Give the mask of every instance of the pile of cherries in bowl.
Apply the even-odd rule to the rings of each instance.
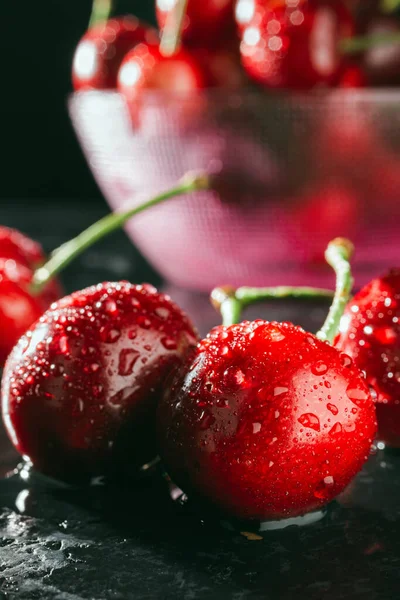
[[[170,92],[191,92],[207,88],[240,89],[254,82],[267,89],[305,90],[316,87],[364,87],[368,85],[396,85],[399,81],[400,50],[394,34],[400,33],[398,3],[379,0],[188,0],[182,23],[176,25],[181,28],[182,43],[171,52],[164,52],[158,33],[154,28],[132,16],[98,19],[78,43],[73,64],[73,85],[75,90],[102,89],[119,89],[130,103],[137,99],[138,91],[158,89]],[[180,0],[156,0],[156,14],[161,33],[177,8]]]
[[[5,427],[14,446],[33,467],[48,476],[73,485],[85,485],[100,477],[111,481],[115,476],[134,480],[141,467],[160,456],[171,479],[191,497],[229,517],[253,522],[289,520],[321,509],[344,490],[368,458],[374,438],[400,448],[400,272],[395,270],[371,282],[349,301],[352,284],[350,263],[352,244],[339,238],[329,244],[325,257],[337,274],[336,293],[309,288],[241,289],[219,288],[211,296],[221,311],[223,323],[201,340],[189,317],[171,299],[148,284],[135,285],[126,281],[101,283],[57,300],[32,324],[12,349],[4,345],[27,324],[23,313],[6,311],[17,299],[27,296],[37,303],[38,291],[26,284],[35,277],[31,266],[30,277],[2,274],[0,290],[0,313],[4,351],[11,350],[5,365],[2,381],[2,411]],[[317,335],[288,322],[241,321],[241,308],[263,297],[334,297],[326,322]],[[37,255],[40,249],[15,231],[1,229],[0,252],[16,270],[26,262],[26,250]]]

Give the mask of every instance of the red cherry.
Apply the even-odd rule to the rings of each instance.
[[[9,228],[4,226],[0,226],[0,259],[11,259],[31,269],[35,268],[45,261],[45,256],[40,244],[26,236],[17,230]]]
[[[160,294],[151,286],[123,282],[100,284],[65,297],[43,315],[33,328],[20,340],[7,361],[2,382],[3,417],[8,433],[17,450],[29,458],[37,469],[48,475],[68,481],[79,481],[125,469],[133,470],[156,457],[156,448],[153,434],[155,405],[166,377],[196,343],[197,334],[186,316],[167,296]]]
[[[195,91],[204,87],[204,77],[200,66],[187,50],[180,50],[172,56],[163,56],[158,47],[141,44],[127,54],[122,63],[118,76],[118,87],[128,101],[137,99],[139,93],[145,90],[160,90],[167,92],[179,93],[184,94]]]
[[[344,352],[352,357],[357,366],[366,373],[367,383],[372,387],[376,394],[376,405],[378,420],[378,434],[381,440],[392,446],[400,447],[400,270],[393,270],[383,277],[373,280],[360,291],[347,306],[345,314],[342,320],[341,331],[334,344]]]
[[[263,85],[274,88],[306,89],[319,85],[334,85],[339,82],[346,64],[346,59],[342,57],[339,50],[338,41],[343,37],[350,36],[354,30],[352,17],[342,1],[336,0],[300,0],[296,2],[281,0],[277,2],[256,3],[254,15],[242,34],[241,51],[243,64],[250,76]]]
[[[188,494],[194,493],[216,505],[228,514],[247,519],[274,519],[296,516],[321,507],[341,492],[359,470],[367,458],[376,430],[375,410],[363,377],[351,360],[331,346],[290,323],[255,321],[227,327],[217,327],[199,345],[195,354],[175,377],[160,403],[157,416],[161,455],[172,478]]]
[[[123,17],[125,18],[112,19],[94,26],[87,31],[80,41],[76,49],[73,61],[72,82],[75,90],[99,89],[111,89],[116,88],[118,70],[125,55],[138,44],[146,42],[156,44],[158,43],[158,35],[156,31],[148,26],[141,23],[135,17]]]
[[[33,272],[25,266],[18,263],[9,258],[5,260],[0,258],[0,322],[1,326],[0,349],[0,366],[3,365],[8,355],[18,340],[27,330],[61,294],[61,290],[57,282],[51,282],[38,296],[33,296],[29,290],[29,286],[32,280]]]
[[[220,44],[221,40],[234,35],[235,29],[234,18],[233,14],[234,10],[234,0],[188,0],[187,8],[183,26],[182,37],[184,41],[206,46],[210,47]],[[170,13],[176,7],[176,0],[156,0],[157,18],[160,28],[163,29]]]
[[[163,56],[158,47],[152,47],[141,44],[127,54],[121,66],[118,76],[118,88],[125,98],[130,116],[134,126],[150,132],[156,132],[161,118],[163,127],[173,123],[173,127],[182,130],[192,127],[204,110],[204,99],[197,91],[206,87],[206,75],[194,56],[184,49],[179,50],[172,56]]]

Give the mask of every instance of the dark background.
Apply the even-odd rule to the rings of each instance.
[[[101,195],[87,167],[69,122],[66,106],[67,96],[72,91],[70,72],[74,48],[87,27],[91,10],[91,0],[2,0],[0,11],[1,32],[0,39],[1,73],[1,141],[3,147],[1,169],[0,203],[22,198],[31,199],[58,199],[77,198],[100,201]],[[154,23],[154,11],[153,0],[117,0],[115,14],[131,13]]]

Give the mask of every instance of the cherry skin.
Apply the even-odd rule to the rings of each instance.
[[[182,39],[186,42],[209,47],[219,44],[221,39],[226,39],[234,36],[235,29],[234,16],[234,6],[235,0],[188,0],[185,18],[183,24]],[[170,13],[176,7],[176,0],[156,0],[157,18],[160,28],[163,29]]]
[[[386,275],[371,282],[360,291],[347,306],[345,314],[342,319],[341,331],[335,341],[336,347],[351,356],[358,367],[366,373],[366,380],[376,394],[376,408],[378,420],[378,438],[393,447],[400,447],[400,270],[392,270]]]
[[[70,482],[84,482],[93,477],[135,470],[156,456],[154,429],[155,407],[166,377],[184,358],[197,341],[197,334],[184,313],[166,296],[157,292],[152,286],[122,282],[99,284],[66,297],[51,307],[18,343],[7,361],[2,381],[2,407],[4,421],[11,440],[19,452],[30,459],[36,468],[47,475]]]
[[[158,43],[158,35],[156,31],[148,26],[141,23],[134,16],[107,20],[94,26],[87,31],[80,41],[76,49],[73,61],[72,78],[73,86],[76,91],[92,89],[116,89],[118,71],[125,55],[138,44],[146,42],[156,44]]]
[[[241,51],[243,64],[249,75],[264,86],[272,88],[306,89],[321,85],[329,86],[336,85],[340,80],[347,61],[340,55],[338,43],[342,37],[350,36],[354,29],[352,18],[344,3],[339,0],[301,0],[295,3],[283,0],[278,2],[256,2],[253,16],[242,33]]]
[[[256,321],[228,327],[217,327],[199,344],[195,353],[175,376],[159,405],[157,416],[160,452],[171,477],[183,490],[217,506],[229,515],[246,519],[277,519],[296,516],[317,509],[337,496],[361,468],[368,456],[377,427],[374,406],[361,373],[348,356],[291,323]]]

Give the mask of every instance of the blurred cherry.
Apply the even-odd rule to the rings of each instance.
[[[241,51],[243,64],[249,75],[264,86],[273,88],[306,89],[321,85],[333,86],[339,82],[347,63],[347,58],[340,54],[339,39],[353,35],[354,23],[350,13],[343,2],[338,0],[301,0],[294,2],[286,1],[256,4],[253,16],[242,33]]]
[[[31,269],[35,268],[45,261],[45,256],[40,244],[15,229],[12,229],[4,226],[0,226],[0,259],[11,259]]]
[[[295,242],[296,253],[306,261],[324,264],[324,254],[322,250],[330,239],[342,235],[353,237],[357,231],[362,205],[357,194],[344,183],[333,182],[324,184],[308,191],[298,198],[298,207],[293,209],[293,215],[294,229],[290,238]]]
[[[61,289],[56,281],[51,282],[40,294],[33,295],[30,289],[33,275],[33,271],[26,266],[18,263],[14,260],[0,258],[0,325],[1,329],[0,344],[0,366],[2,366],[11,350],[18,340],[35,321],[40,318],[47,308],[61,296]]]
[[[118,70],[125,55],[138,44],[142,43],[153,44],[158,44],[158,36],[157,32],[134,17],[123,17],[108,20],[96,24],[88,30],[80,41],[76,49],[73,61],[72,78],[73,85],[75,90],[99,89],[112,89],[116,87]]]

